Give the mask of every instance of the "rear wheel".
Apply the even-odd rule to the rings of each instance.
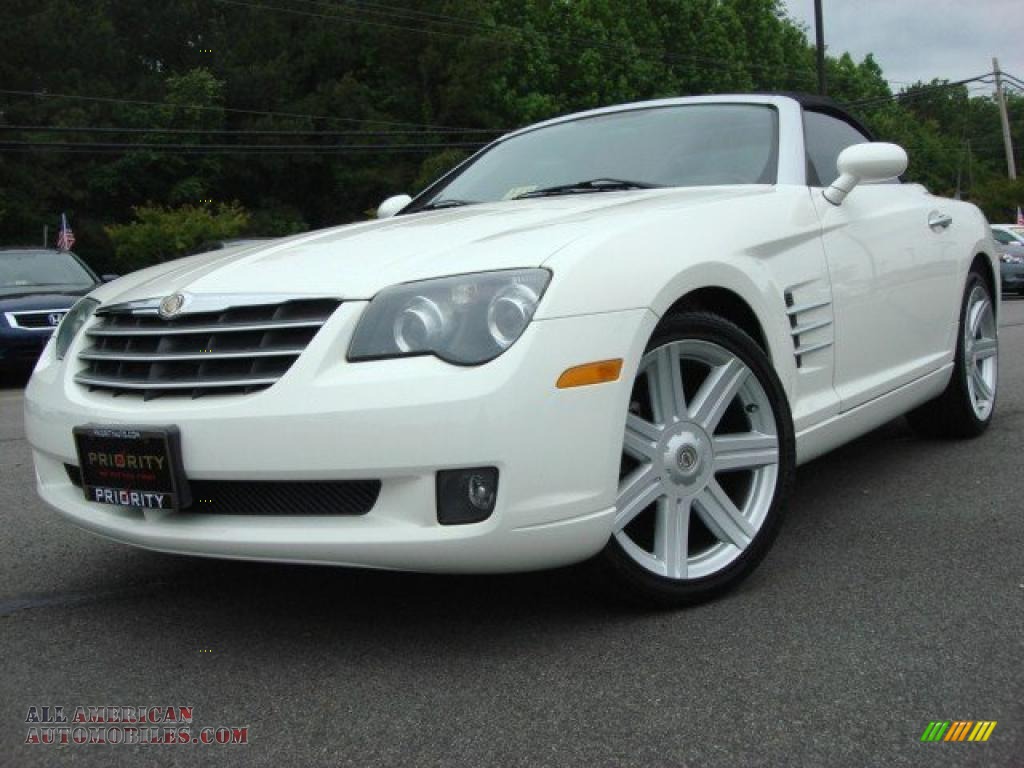
[[[791,419],[784,391],[763,350],[735,324],[705,313],[689,313],[666,319],[651,339],[635,380],[626,421],[613,535],[601,557],[604,567],[631,598],[668,606],[705,600],[735,585],[753,570],[766,553],[781,521],[782,503],[792,477],[795,457]]]
[[[969,276],[961,309],[959,330],[952,377],[945,391],[939,396],[907,414],[908,421],[917,432],[928,437],[970,438],[980,435],[990,424],[995,405],[998,375],[998,349],[997,328],[994,305],[987,283],[981,275],[972,271]]]

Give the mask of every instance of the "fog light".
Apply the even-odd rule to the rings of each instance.
[[[498,485],[498,470],[492,466],[454,470],[446,470],[437,472],[436,489],[437,516],[440,524],[447,525],[474,523],[487,519],[494,510]]]

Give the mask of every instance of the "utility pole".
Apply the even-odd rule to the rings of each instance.
[[[44,225],[43,240],[43,247],[46,248],[48,247],[48,225]]]
[[[972,157],[971,140],[967,138],[967,157],[968,179],[968,188],[973,193],[974,184],[973,183],[973,168]]]
[[[995,76],[996,98],[1000,113],[1008,176],[1010,180],[1015,180],[1017,176],[1008,116],[1004,91],[1002,87],[1002,75],[997,58],[993,58],[993,68]]]
[[[815,16],[816,50],[818,85],[819,94],[823,96],[827,95],[825,64],[825,52],[823,20],[822,0],[815,0]]]
[[[956,187],[954,197],[955,200],[962,200],[962,174],[964,154],[963,146],[961,146],[960,156],[959,157],[956,178]]]

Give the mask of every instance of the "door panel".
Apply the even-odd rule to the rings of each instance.
[[[928,226],[933,214],[950,215],[948,202],[931,196],[920,185],[868,184],[856,187],[840,207],[825,201],[819,189],[811,190],[822,226],[823,242],[833,288],[835,324],[835,384],[843,412],[901,386],[941,366],[950,355],[950,306],[955,306],[956,264],[950,227]]]

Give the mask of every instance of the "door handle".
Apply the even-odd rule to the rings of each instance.
[[[947,214],[942,213],[938,211],[934,211],[929,214],[928,220],[928,224],[931,229],[936,232],[949,227],[952,222],[952,217]]]

